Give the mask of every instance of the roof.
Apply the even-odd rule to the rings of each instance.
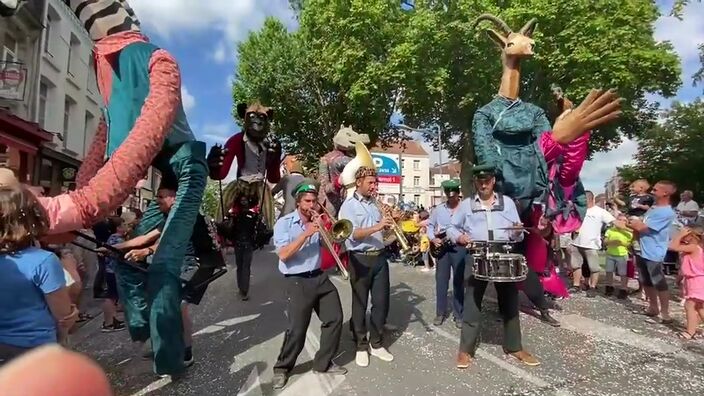
[[[370,150],[372,152],[378,152],[392,154],[417,155],[418,156],[428,156],[427,152],[419,142],[410,140],[399,143],[392,143],[387,147],[383,149],[381,142],[377,142]]]
[[[444,163],[442,166],[437,165],[431,168],[430,167],[430,172],[431,176],[438,174],[448,174],[452,178],[459,177],[461,169],[461,163],[455,160]]]

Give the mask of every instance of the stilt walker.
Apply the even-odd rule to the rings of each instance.
[[[140,31],[140,24],[126,0],[64,0],[84,25],[95,44],[94,55],[98,86],[105,105],[95,138],[77,176],[77,190],[56,197],[39,199],[49,214],[52,234],[62,233],[91,227],[95,221],[106,216],[123,203],[151,166],[179,181],[176,202],[166,221],[159,246],[146,273],[124,266],[118,267],[118,279],[130,334],[134,341],[145,341],[150,338],[154,352],[154,365],[156,374],[178,375],[184,371],[183,358],[184,351],[180,310],[181,294],[181,265],[200,205],[208,174],[204,143],[196,141],[187,121],[182,104],[180,71],[174,58],[167,52],[152,44]],[[162,216],[153,203],[145,213],[136,233],[143,234],[155,227]]]
[[[504,21],[490,14],[484,14],[477,19],[477,23],[486,20],[491,22],[500,30],[486,29],[487,35],[500,47],[503,72],[498,95],[491,102],[476,111],[473,122],[474,143],[478,165],[489,165],[496,169],[501,191],[516,201],[523,225],[539,227],[541,217],[547,217],[549,226],[554,227],[557,232],[566,232],[578,227],[584,214],[584,192],[578,177],[587,155],[590,130],[617,118],[620,113],[620,100],[613,90],[605,91],[593,90],[578,107],[562,112],[552,128],[543,109],[519,99],[521,59],[533,57],[534,41],[531,37],[538,21],[533,19],[516,33]],[[547,307],[543,294],[543,288],[538,276],[536,264],[532,266],[524,286],[524,291],[541,311],[544,320],[552,322],[553,318],[546,317]],[[531,256],[530,251],[541,248],[542,241],[531,239],[526,245],[527,256]]]

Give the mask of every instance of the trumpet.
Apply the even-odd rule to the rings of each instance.
[[[334,243],[341,243],[350,237],[353,231],[353,224],[347,219],[336,220],[325,210],[327,215],[333,223],[332,227],[330,231],[327,230],[320,214],[314,211],[311,211],[311,218],[318,226],[321,238],[325,247],[332,255],[341,274],[344,279],[349,279],[349,273],[334,250]]]
[[[401,228],[398,223],[394,220],[393,224],[390,230],[395,238],[399,243],[401,250],[402,254],[407,254],[411,251],[411,247]],[[393,219],[391,212],[391,208],[387,205],[382,202],[377,198],[375,202],[378,208],[384,217],[388,217]]]

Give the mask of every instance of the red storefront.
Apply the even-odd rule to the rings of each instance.
[[[33,184],[33,178],[35,166],[39,149],[44,142],[52,141],[53,135],[40,128],[38,124],[27,121],[13,114],[8,110],[4,109],[0,109],[0,164],[13,169],[21,181],[26,183]]]

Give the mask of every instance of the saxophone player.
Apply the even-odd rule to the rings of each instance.
[[[347,374],[347,369],[336,364],[331,360],[336,356],[341,334],[343,315],[338,291],[321,268],[321,240],[319,225],[315,220],[318,197],[318,188],[313,180],[304,180],[293,189],[296,200],[296,210],[280,218],[275,224],[273,239],[279,259],[278,268],[286,279],[287,308],[289,323],[281,350],[274,368],[273,389],[281,389],[286,385],[291,371],[294,367],[298,356],[304,347],[307,331],[314,306],[321,322],[321,331],[320,348],[313,362],[314,372],[338,375]]]
[[[361,367],[369,366],[369,354],[387,362],[393,361],[393,355],[383,347],[383,331],[389,309],[390,290],[388,261],[385,252],[382,231],[395,225],[392,218],[382,216],[375,199],[378,184],[376,170],[372,167],[360,166],[355,173],[356,192],[342,203],[338,217],[351,221],[353,228],[352,236],[345,241],[350,260],[350,281],[352,289],[352,314],[351,323],[356,344],[356,364]],[[366,313],[370,293],[372,302],[371,317],[367,336]]]

